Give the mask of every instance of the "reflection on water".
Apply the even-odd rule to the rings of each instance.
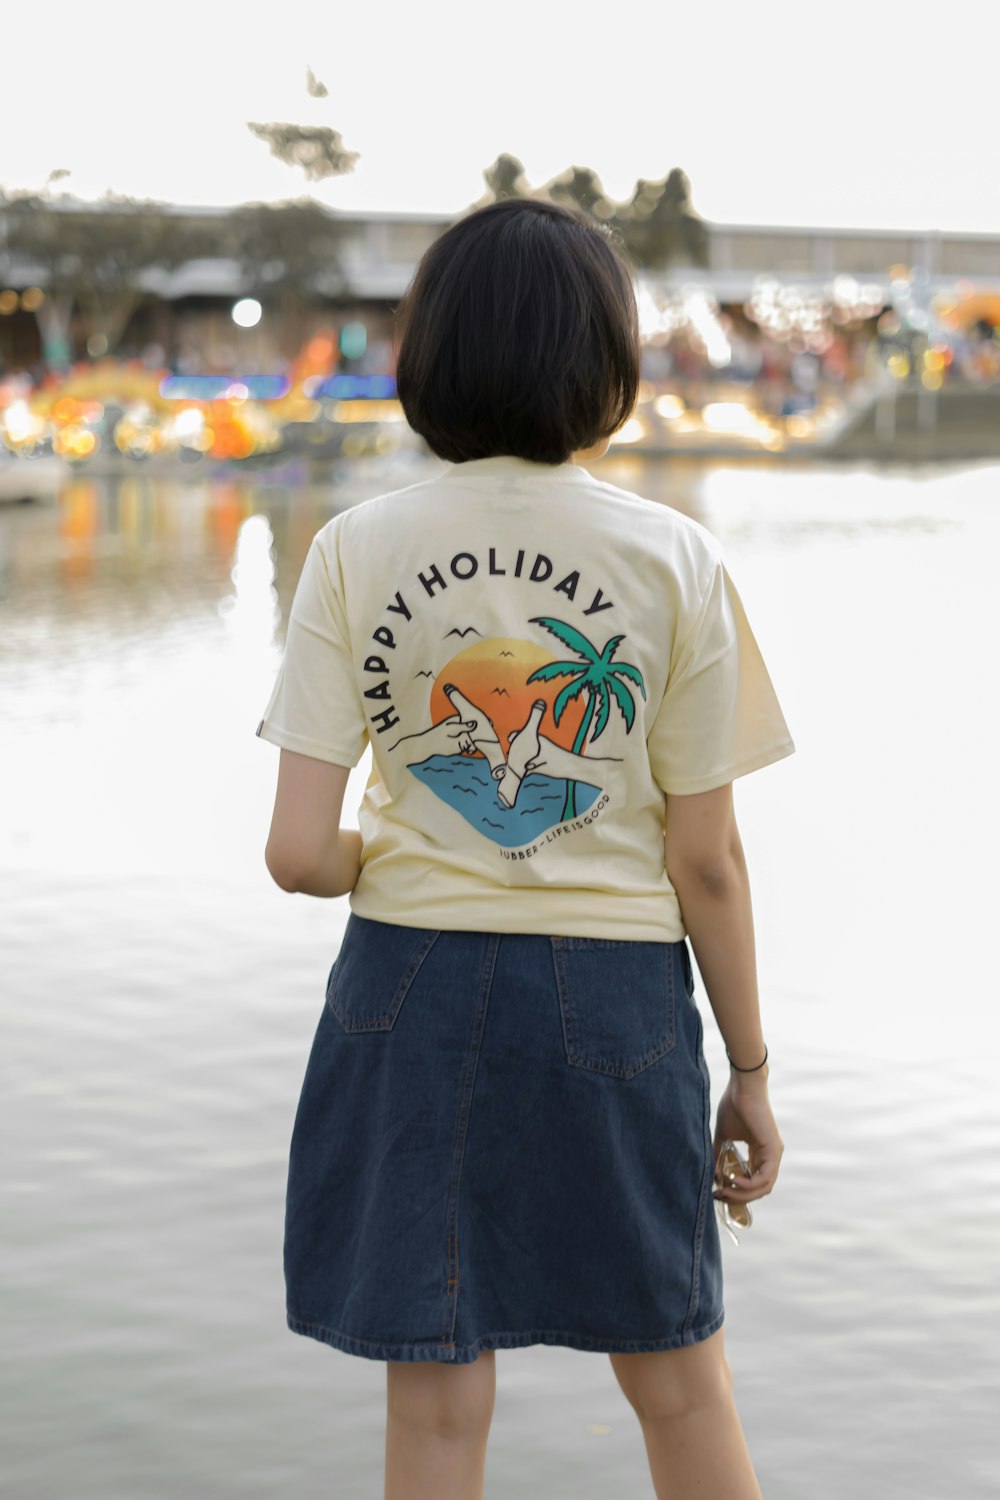
[[[4,1466],[9,1493],[47,1500],[307,1496],[365,1500],[381,1492],[385,1367],[294,1338],[284,1327],[281,1240],[285,1161],[298,1088],[348,904],[285,896],[262,867],[278,752],[253,736],[279,660],[282,622],[311,536],[338,506],[412,480],[361,470],[330,485],[283,485],[260,475],[208,482],[74,481],[54,506],[0,509],[0,893],[7,1021],[3,1089],[7,1159],[2,1208],[9,1250]],[[869,467],[647,466],[625,456],[593,466],[601,476],[689,512],[720,535],[799,747],[798,756],[738,784],[738,805],[754,886],[771,1096],[787,1148],[778,1185],[726,1258],[726,1339],[741,1413],[767,1500],[993,1496],[1000,1476],[989,1425],[997,1384],[1000,1128],[995,1107],[994,890],[988,862],[998,842],[994,576],[1000,533],[996,466],[881,472]],[[651,1494],[639,1429],[603,1357],[543,1346],[502,1352],[486,1488],[494,1496],[635,1497]],[[727,1075],[723,1048],[700,991],[715,1106]],[[356,810],[369,758],[352,775],[347,801]]]

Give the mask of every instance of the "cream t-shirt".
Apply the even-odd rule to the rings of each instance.
[[[323,525],[310,546],[290,611],[284,656],[257,734],[283,748],[351,768],[371,743],[372,769],[359,810],[363,866],[349,906],[363,917],[418,927],[674,941],[686,931],[664,861],[665,796],[707,792],[792,753],[794,746],[744,609],[711,532],[676,511],[597,479],[579,464],[546,465],[504,455],[450,465],[427,480],[355,505]]]

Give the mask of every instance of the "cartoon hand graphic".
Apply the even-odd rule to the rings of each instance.
[[[487,714],[475,705],[452,684],[445,684],[443,690],[457,713],[466,724],[473,746],[484,755],[490,766],[492,776],[497,779],[504,775],[506,763],[495,729]]]
[[[533,704],[528,718],[524,725],[509,738],[506,769],[499,781],[497,791],[500,802],[509,809],[515,805],[522,779],[540,755],[540,740],[538,728],[546,708],[545,700],[538,699]]]
[[[405,741],[420,741],[422,751],[428,756],[435,754],[452,755],[457,751],[470,751],[474,748],[471,732],[476,726],[477,720],[464,721],[459,713],[447,718],[423,731],[401,737],[395,744],[399,744]]]
[[[535,772],[555,778],[594,781],[605,777],[610,766],[621,761],[621,757],[604,757],[576,754],[537,732],[544,712],[544,705],[539,699],[533,706],[531,715],[523,728],[510,737],[508,749],[508,769],[498,788],[498,798],[504,806],[511,807],[515,804],[523,779]]]
[[[544,736],[539,736],[539,750],[525,766],[524,776],[536,772],[555,778],[587,780],[588,772],[593,773],[597,767],[605,768],[614,763],[620,763],[621,757],[576,754]]]

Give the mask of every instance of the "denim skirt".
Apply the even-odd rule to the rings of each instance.
[[[663,1351],[704,1340],[724,1323],[721,1248],[712,1192],[713,1160],[709,1078],[687,944],[417,928],[375,921],[352,913],[329,978],[293,1124],[285,1208],[284,1267],[288,1328],[348,1353],[379,1360],[473,1362],[482,1350],[544,1344],[605,1353]]]

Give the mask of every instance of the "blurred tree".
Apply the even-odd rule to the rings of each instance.
[[[690,180],[680,168],[673,168],[663,181],[638,180],[631,199],[616,212],[615,221],[636,264],[653,269],[662,269],[675,264],[708,267],[708,228],[692,206]]]
[[[595,172],[588,168],[573,166],[549,182],[542,190],[551,201],[577,206],[593,217],[606,223],[614,217],[615,205],[605,194],[599,178]]]
[[[313,97],[328,97],[328,91],[325,85],[315,77],[311,69],[307,67],[307,92]]]
[[[141,274],[154,266],[170,270],[197,256],[217,253],[215,226],[189,220],[156,201],[136,200],[108,192],[104,199],[90,205],[64,196],[58,200],[29,192],[0,197],[0,210],[5,226],[4,245],[8,262],[15,257],[36,267],[46,295],[36,312],[46,365],[63,369],[73,360],[68,333],[74,306],[80,309],[88,341],[103,336],[106,352],[113,352],[137,307],[151,295],[141,285]]]
[[[503,152],[483,174],[487,190],[472,206],[472,210],[507,197],[546,197],[549,201],[575,206],[615,231],[620,246],[637,266],[659,269],[675,264],[699,266],[708,265],[708,228],[692,206],[690,181],[681,169],[675,168],[661,181],[638,180],[630,201],[617,205],[604,190],[598,175],[590,168],[574,165],[535,191],[528,185],[520,159]]]
[[[349,232],[342,220],[313,199],[239,205],[227,214],[207,219],[185,214],[159,202],[109,195],[92,205],[71,198],[22,193],[6,197],[0,189],[0,275],[15,261],[29,263],[46,294],[36,311],[45,363],[51,368],[66,368],[73,360],[69,331],[74,308],[79,308],[88,342],[103,336],[103,352],[113,354],[138,306],[156,296],[142,286],[143,273],[154,267],[171,271],[192,260],[230,258],[239,266],[244,293],[271,301],[278,313],[283,342],[292,350],[298,347],[302,309],[313,294],[335,296],[347,286],[338,248]]]
[[[340,132],[324,126],[306,126],[289,123],[268,123],[247,122],[250,131],[270,146],[271,154],[287,165],[301,168],[309,180],[318,180],[351,172],[359,158],[359,153],[345,150]]]
[[[299,347],[304,331],[303,312],[312,292],[336,296],[348,284],[337,249],[346,235],[341,220],[315,200],[307,198],[271,204],[261,202],[242,204],[229,219],[231,251],[256,297],[269,299],[279,312],[278,326],[284,353],[289,354]],[[273,156],[288,165],[300,168],[309,180],[319,180],[352,172],[360,154],[346,150],[340,132],[325,126],[248,122],[248,130],[269,144]],[[328,90],[307,67],[306,91],[314,98],[328,97]]]
[[[302,334],[302,313],[315,295],[336,296],[347,290],[348,282],[339,247],[353,235],[346,221],[313,199],[305,198],[276,203],[252,202],[236,206],[220,226],[221,247],[216,253],[230,256],[240,264],[246,294],[271,303],[279,315],[278,324],[286,353],[298,349]]]
[[[508,153],[501,153],[491,167],[482,172],[488,190],[471,207],[478,208],[502,199],[534,196],[525,176],[523,164],[518,158]]]

